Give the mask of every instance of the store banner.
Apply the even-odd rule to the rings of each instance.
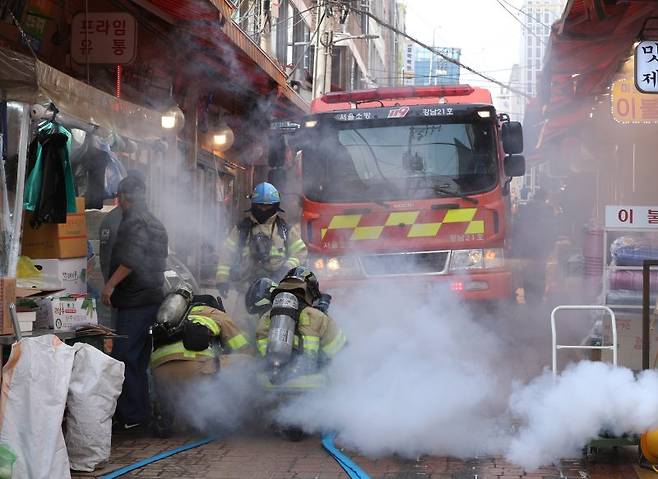
[[[613,229],[658,229],[658,206],[610,205],[606,206],[605,227]]]

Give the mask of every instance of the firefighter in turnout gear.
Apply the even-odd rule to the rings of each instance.
[[[314,388],[322,385],[324,378],[317,374],[321,367],[338,353],[346,343],[345,335],[335,322],[325,312],[312,305],[328,304],[328,296],[320,293],[318,281],[313,272],[305,267],[298,267],[290,270],[271,293],[271,309],[261,317],[256,333],[257,349],[268,365],[270,385],[274,387],[283,383],[294,388]]]
[[[224,367],[226,355],[253,355],[253,349],[242,332],[225,312],[220,298],[215,298],[209,295],[193,296],[186,291],[179,290],[168,295],[165,299],[158,313],[158,320],[152,329],[154,351],[151,356],[150,365],[154,379],[157,401],[154,413],[154,431],[162,436],[170,433],[174,422],[176,408],[191,385],[196,381],[206,380],[219,371],[221,363]]]
[[[260,183],[255,187],[251,199],[251,207],[247,217],[234,227],[226,241],[221,255],[216,277],[217,287],[221,295],[227,295],[229,284],[238,285],[238,289],[246,290],[246,285],[261,277],[271,277],[278,279],[288,270],[304,264],[307,257],[307,250],[298,230],[287,223],[280,215],[280,195],[274,186],[268,183]]]

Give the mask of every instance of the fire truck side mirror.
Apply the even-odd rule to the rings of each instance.
[[[523,134],[521,122],[510,121],[502,123],[502,138],[504,151],[509,155],[519,154],[523,152]]]
[[[525,175],[526,166],[525,157],[521,155],[508,155],[504,161],[504,165],[505,175],[509,177],[519,177]]]

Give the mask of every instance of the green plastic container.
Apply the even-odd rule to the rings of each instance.
[[[17,458],[16,454],[12,451],[4,444],[0,444],[0,479],[11,479],[12,475],[13,465]]]

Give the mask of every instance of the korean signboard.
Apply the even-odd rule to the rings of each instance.
[[[638,90],[643,93],[658,93],[658,41],[643,41],[639,42],[635,50],[635,83]]]
[[[94,12],[86,13],[82,12],[75,15],[72,22],[71,53],[74,62],[81,64],[89,63],[100,64],[127,64],[134,60],[136,53],[137,27],[134,17],[128,13],[118,12]]]
[[[633,123],[658,123],[658,96],[644,94],[639,92],[634,85],[632,80],[621,79],[614,82],[611,89],[612,115],[615,121],[626,124]]]
[[[658,206],[635,206],[613,205],[606,206],[605,221],[606,228],[621,229],[658,229]]]

